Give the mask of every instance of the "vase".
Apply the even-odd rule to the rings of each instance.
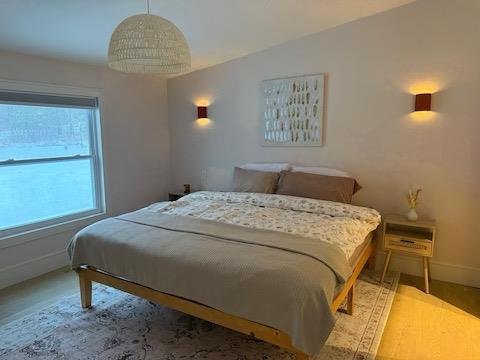
[[[407,219],[410,221],[414,221],[418,220],[418,215],[415,208],[411,208],[407,214]]]

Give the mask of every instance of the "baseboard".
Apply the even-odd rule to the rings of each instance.
[[[65,266],[68,264],[68,257],[65,249],[32,259],[7,267],[0,269],[0,289],[1,289],[43,274]]]
[[[459,265],[442,262],[440,261],[430,260],[431,273],[432,279],[440,280],[480,288],[480,268]],[[422,258],[417,256],[411,256],[398,253],[393,253],[390,263],[389,270],[393,270],[412,275],[423,276],[423,267]],[[376,253],[376,266],[377,270],[382,269],[385,257],[386,254],[382,251]]]

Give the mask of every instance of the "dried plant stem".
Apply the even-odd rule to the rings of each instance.
[[[411,209],[415,209],[417,207],[419,200],[418,202],[420,191],[421,193],[422,189],[417,189],[415,190],[409,190],[408,193],[405,194],[408,204]]]

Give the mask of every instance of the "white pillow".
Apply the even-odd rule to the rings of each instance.
[[[278,172],[291,169],[291,165],[287,163],[248,163],[241,166],[240,167],[240,168],[248,170],[262,171],[267,172]]]
[[[292,166],[291,171],[294,172],[301,172],[313,174],[324,175],[328,176],[345,177],[351,177],[348,173],[340,170],[323,167],[318,167],[296,166]]]
[[[209,167],[202,170],[201,177],[201,189],[209,191],[230,191],[232,182],[233,174],[233,169],[229,167],[228,168],[214,167]]]

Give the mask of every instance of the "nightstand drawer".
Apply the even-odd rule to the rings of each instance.
[[[427,239],[423,240],[412,237],[390,234],[385,234],[385,248],[388,249],[396,250],[429,257],[433,255],[432,250],[433,249],[431,241]]]

